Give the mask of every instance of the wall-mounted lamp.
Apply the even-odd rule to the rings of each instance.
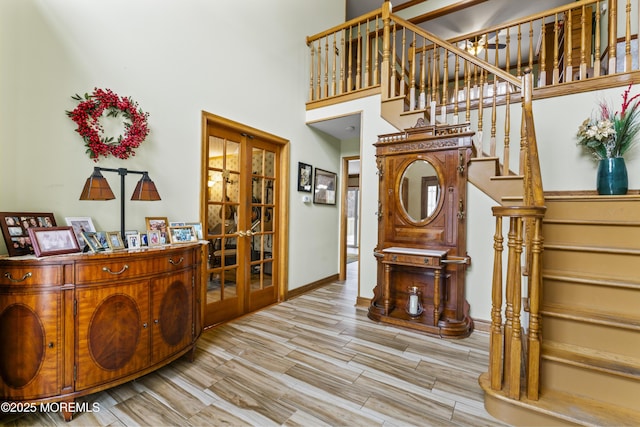
[[[135,171],[122,168],[114,169],[110,168],[94,167],[93,173],[87,180],[80,196],[80,200],[113,200],[115,197],[107,181],[101,173],[101,171],[116,172],[120,175],[121,189],[121,236],[124,240],[125,223],[124,184],[126,175],[130,173],[141,174],[142,178],[138,182],[130,200],[149,201],[161,200],[154,182],[149,177],[147,171]]]

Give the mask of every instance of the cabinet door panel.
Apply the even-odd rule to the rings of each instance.
[[[58,367],[60,340],[60,291],[52,292],[34,292],[5,295],[0,296],[0,340],[3,344],[0,348],[0,393],[3,398],[17,400],[54,395],[60,393],[60,379]]]
[[[145,368],[148,363],[149,332],[149,290],[147,280],[98,288],[80,289],[76,292],[77,303],[78,341],[78,353],[76,389],[80,390],[95,385],[112,380]]]
[[[193,290],[193,270],[188,270],[180,273],[171,274],[161,278],[152,280],[151,289],[153,301],[152,308],[152,364],[160,361],[174,353],[181,350],[193,340],[193,300],[192,296]]]

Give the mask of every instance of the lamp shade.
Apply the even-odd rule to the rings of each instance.
[[[146,171],[138,182],[131,198],[131,200],[146,201],[156,201],[161,199],[157,190],[155,184],[149,177]]]
[[[80,196],[80,200],[109,200],[116,199],[107,181],[103,176],[100,171],[96,168],[92,174],[87,180]]]

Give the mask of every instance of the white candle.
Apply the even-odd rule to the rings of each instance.
[[[409,313],[412,315],[417,315],[418,313],[418,295],[412,293],[409,297]]]

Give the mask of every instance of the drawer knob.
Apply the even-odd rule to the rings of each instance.
[[[430,263],[430,259],[427,257],[425,257],[424,260],[424,264],[428,264]]]
[[[145,322],[145,324],[144,322],[142,326],[144,327],[142,328],[147,328],[148,326],[149,325]]]
[[[51,341],[48,345],[49,348],[53,348],[54,347],[54,343],[52,342]]]
[[[181,257],[180,258],[177,262],[170,258],[169,261],[170,264],[174,265],[178,265],[182,263],[184,259],[185,258]]]
[[[122,269],[116,272],[112,271],[109,267],[103,267],[102,270],[108,273],[113,275],[117,275],[121,274],[127,270],[128,270],[129,266],[126,264],[125,264]]]
[[[32,276],[32,273],[30,272],[25,273],[22,278],[18,279],[13,278],[11,272],[5,272],[4,276],[11,281],[14,282],[18,283],[23,281]]]

